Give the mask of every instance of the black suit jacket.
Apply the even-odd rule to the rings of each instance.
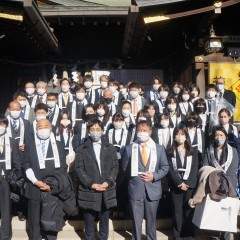
[[[78,149],[75,160],[75,171],[79,181],[78,199],[78,203],[81,208],[89,210],[100,211],[102,208],[102,200],[107,209],[109,209],[116,206],[117,202],[116,198],[116,194],[115,183],[118,172],[118,160],[116,151],[113,145],[108,143],[102,138],[101,150],[100,154],[101,168],[101,175],[100,173],[94,151],[92,142],[89,137],[86,142],[81,145]],[[102,184],[100,183],[107,182],[109,186],[108,190],[104,192],[97,192],[91,189],[92,184],[95,183]]]
[[[189,176],[187,180],[183,180],[182,178],[176,170],[174,169],[172,161],[173,153],[171,152],[168,153],[168,159],[170,167],[168,176],[170,188],[177,189],[178,189],[178,185],[179,185],[184,182],[185,183],[191,188],[193,189],[196,188],[197,183],[198,179],[198,171],[200,164],[201,160],[201,156],[196,148],[193,148],[191,152],[187,155],[190,156],[191,154],[192,158],[192,161],[191,168]],[[182,166],[181,161],[178,155],[178,153],[176,159],[177,168],[184,168],[187,166]]]
[[[67,174],[66,171],[67,167],[66,162],[66,157],[63,145],[60,141],[56,141],[60,160],[60,168],[53,169],[47,167],[47,163],[45,169],[40,169],[38,159],[35,141],[34,139],[34,135],[30,135],[26,142],[25,155],[23,163],[24,169],[25,170],[32,168],[35,175],[38,180],[42,180],[48,176],[50,174],[59,173],[63,174]],[[25,196],[29,199],[40,199],[40,190],[27,179],[26,178],[25,192]],[[47,157],[52,157],[53,155],[52,150],[49,142],[49,145]]]
[[[236,104],[236,96],[234,92],[230,90],[226,90],[226,88],[224,91],[223,98],[229,102],[234,108]]]

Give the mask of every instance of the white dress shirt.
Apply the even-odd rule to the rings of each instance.
[[[49,144],[49,138],[46,140],[42,140],[38,138],[36,138],[36,146],[40,146],[41,150],[42,151],[38,151],[40,152],[42,156],[38,156],[41,157],[44,159],[46,158]],[[25,172],[26,173],[26,177],[34,184],[39,180],[36,178],[32,168],[28,168]],[[42,148],[43,144],[44,146],[45,151],[43,153]]]
[[[116,144],[120,144],[121,140],[122,132],[122,128],[120,129],[116,129],[115,132],[115,139],[114,140],[118,143]]]
[[[93,148],[97,162],[99,169],[101,175],[101,162],[100,158],[101,146],[101,140],[97,142],[93,142]]]
[[[68,141],[69,136],[67,128],[64,128],[63,131],[64,144],[66,145]]]

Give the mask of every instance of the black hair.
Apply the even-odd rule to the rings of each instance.
[[[39,110],[44,110],[47,114],[48,112],[48,106],[46,104],[42,103],[38,103],[35,107],[34,111],[35,113]]]

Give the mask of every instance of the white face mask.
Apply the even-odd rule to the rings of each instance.
[[[174,112],[176,109],[176,104],[169,104],[167,107],[170,112]]]
[[[101,82],[101,88],[105,89],[106,88],[108,87],[108,82],[103,82],[105,81]]]
[[[192,97],[196,98],[198,95],[198,91],[192,91],[191,93]]]
[[[127,93],[127,89],[126,88],[122,88],[121,90],[120,88],[120,91],[122,95],[126,95]]]
[[[10,116],[14,119],[18,119],[20,117],[21,111],[10,111]]]
[[[43,95],[47,92],[45,91],[47,90],[41,88],[37,89],[37,91],[38,95],[42,96]]]
[[[40,114],[36,115],[36,121],[37,121],[41,120],[46,119],[46,115],[44,114]]]
[[[37,132],[38,137],[43,140],[47,140],[50,136],[51,132],[51,129],[47,128],[42,128],[44,129],[38,129]]]
[[[216,92],[214,91],[208,91],[207,93],[207,97],[211,99],[215,97],[216,96]]]
[[[169,126],[169,120],[161,120],[160,125],[164,128],[168,128]]]
[[[65,93],[69,91],[70,87],[69,85],[63,85],[61,86],[62,92],[64,92]]]
[[[137,119],[138,122],[142,121],[146,121],[147,120],[146,117],[142,116]]]
[[[83,83],[85,84],[84,85],[87,89],[92,87],[93,83],[91,81],[87,81]]]
[[[102,134],[102,132],[96,131],[90,131],[89,135],[93,142],[97,142],[100,141]]]
[[[130,96],[134,99],[138,97],[139,93],[140,92],[133,90],[135,91],[130,91]]]
[[[184,135],[180,135],[179,137],[179,135],[175,137],[175,141],[179,144],[183,144],[186,140],[186,137]]]
[[[122,113],[125,118],[130,116],[131,112],[130,110],[122,110]]]
[[[6,128],[4,127],[0,127],[0,135],[1,135],[5,134],[6,130]]]
[[[224,90],[224,84],[220,84],[220,83],[216,85],[218,90],[220,91]]]
[[[56,105],[56,101],[49,101],[51,100],[47,101],[47,106],[50,108],[54,108]]]
[[[188,101],[190,99],[190,95],[188,94],[183,94],[182,97],[183,101]]]
[[[27,105],[27,100],[20,100],[19,103],[22,109],[23,108]]]
[[[168,92],[166,91],[160,91],[160,93],[159,94],[161,99],[166,99],[168,95]]]
[[[148,132],[137,132],[137,138],[138,142],[143,143],[148,141],[150,137]]]
[[[123,126],[124,122],[122,121],[116,121],[118,122],[113,122],[113,125],[115,129],[121,129]]]
[[[76,94],[76,98],[81,101],[84,100],[85,96],[85,93],[81,92],[77,92]]]
[[[27,94],[31,96],[32,95],[34,94],[35,90],[35,88],[26,88],[25,90]]]
[[[115,86],[110,86],[109,89],[113,94],[114,92],[115,94],[116,90]]]
[[[173,90],[174,94],[179,94],[181,90],[179,87],[174,87]]]
[[[71,121],[68,119],[62,119],[60,123],[65,127],[66,127],[71,124]]]
[[[101,117],[103,117],[105,114],[105,110],[101,108],[102,109],[98,109],[97,111],[97,115]]]
[[[160,85],[158,84],[153,84],[153,90],[157,91],[159,89]]]

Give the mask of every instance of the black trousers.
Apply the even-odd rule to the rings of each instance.
[[[10,190],[9,184],[5,179],[1,179],[0,182],[0,206],[1,218],[0,237],[1,240],[7,240],[11,239],[12,235],[11,222],[11,209]]]
[[[195,227],[192,222],[193,213],[193,209],[190,208],[188,204],[189,199],[193,196],[193,191],[194,190],[190,189],[185,192],[178,189],[171,189],[171,193],[173,205],[173,236],[177,239],[188,238],[190,239],[194,237],[194,231]]]
[[[85,227],[85,240],[94,240],[96,239],[95,234],[95,221],[98,217],[99,221],[99,240],[106,240],[108,239],[109,231],[109,220],[110,210],[103,208],[101,212],[97,212],[92,210],[85,210],[83,214],[84,221]]]
[[[30,240],[43,240],[41,239],[50,240],[56,240],[57,238],[57,233],[55,232],[45,232],[41,230],[40,226],[40,222],[41,212],[40,214],[41,208],[41,204],[40,200],[35,200],[29,199],[28,202],[28,209],[27,226],[27,230],[28,236]]]
[[[153,201],[149,200],[147,196],[142,200],[130,200],[130,208],[132,217],[133,227],[133,239],[136,240],[141,240],[142,230],[142,225],[144,216],[145,214],[146,224],[146,232],[147,240],[156,240],[156,223],[157,211],[159,203],[159,200]]]

